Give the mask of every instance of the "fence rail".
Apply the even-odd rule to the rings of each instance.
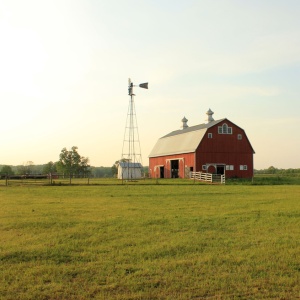
[[[105,184],[108,182],[104,180],[111,180],[114,178],[98,178],[86,175],[87,176],[72,175],[70,178],[69,174],[37,174],[15,175],[11,175],[3,173],[0,173],[0,186],[5,186],[36,185],[78,185],[101,184]],[[210,183],[218,183],[225,184],[225,175],[218,175],[209,173],[197,172],[190,172],[190,178],[192,179]]]
[[[222,175],[208,173],[200,172],[191,172],[190,174],[190,178],[196,180],[213,183],[218,183],[225,184],[225,176],[224,174]]]
[[[79,175],[59,174],[55,173],[56,174],[33,174],[17,175],[13,175],[2,173],[0,173],[0,186],[23,185],[56,185],[79,184],[89,184],[92,177]]]

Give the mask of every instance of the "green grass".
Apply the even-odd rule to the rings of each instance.
[[[91,186],[24,186],[0,187],[0,299],[296,299],[300,297],[300,230],[300,185],[261,185],[232,185],[228,186],[195,184],[185,181],[163,181],[159,184],[111,184],[107,180],[106,184]]]

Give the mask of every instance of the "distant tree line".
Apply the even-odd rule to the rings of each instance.
[[[296,174],[300,174],[300,168],[294,169],[291,168],[287,169],[280,169],[273,166],[270,166],[270,167],[266,169],[256,170],[255,168],[254,173],[255,174],[274,174],[283,175]]]
[[[13,175],[20,175],[43,174],[63,174],[70,177],[75,176],[85,177],[106,178],[116,177],[118,170],[118,165],[119,161],[117,161],[110,167],[102,167],[104,166],[97,167],[89,165],[89,158],[82,156],[78,153],[78,147],[74,146],[69,150],[64,147],[59,155],[59,160],[55,162],[49,161],[48,163],[39,165],[35,165],[32,161],[28,161],[24,164],[15,166],[9,165],[0,165],[0,173],[4,174]],[[148,167],[144,167],[144,172],[147,173],[148,171]]]
[[[46,164],[38,165],[31,165],[30,169],[25,169],[23,165],[11,166],[13,165],[0,165],[0,173],[12,175],[16,175],[37,174],[46,174],[53,173],[51,174],[59,173],[59,174],[63,173],[57,163],[59,162],[53,162],[51,161]],[[101,178],[107,178],[114,177],[114,175],[113,171],[111,167],[107,167],[99,166],[101,167],[90,166],[88,170],[89,170],[89,173],[88,173],[90,177]]]
[[[28,161],[22,165],[13,166],[11,165],[0,165],[0,173],[11,175],[19,175],[42,174],[63,174],[67,176],[71,176],[90,177],[113,177],[115,171],[110,167],[93,167],[89,165],[89,158],[82,156],[78,153],[78,147],[74,146],[69,150],[64,147],[59,155],[59,160],[55,162],[51,161],[45,164],[39,165],[35,165],[32,161]]]

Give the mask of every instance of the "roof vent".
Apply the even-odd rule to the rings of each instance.
[[[188,128],[187,121],[188,123],[188,119],[185,118],[185,117],[181,120],[182,122],[182,129],[184,129]]]
[[[204,121],[208,121],[206,122],[209,123],[215,120],[213,118],[212,115],[214,114],[213,110],[212,112],[210,108],[206,113],[207,115],[207,119]]]

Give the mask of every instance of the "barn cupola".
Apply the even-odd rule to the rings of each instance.
[[[187,121],[188,123],[188,119],[186,119],[185,117],[181,120],[182,122],[182,128],[183,130],[187,128],[188,128]]]
[[[206,113],[207,115],[207,117],[205,121],[207,122],[205,123],[209,123],[215,120],[213,118],[212,115],[214,114],[213,110],[212,112],[210,108]]]

